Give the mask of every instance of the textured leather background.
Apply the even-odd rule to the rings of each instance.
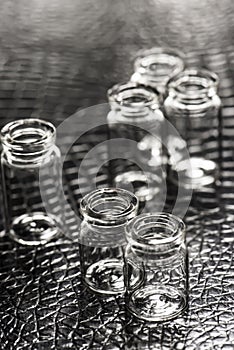
[[[1,0],[0,6],[0,126],[12,119],[35,116],[53,121],[56,125],[78,109],[106,101],[106,90],[116,82],[126,80],[132,72],[132,58],[138,49],[155,45],[168,45],[178,47],[186,53],[187,64],[205,66],[217,72],[221,78],[220,93],[223,104],[222,120],[223,124],[222,155],[219,159],[221,170],[221,183],[218,189],[210,188],[194,195],[191,208],[187,214],[190,281],[189,307],[184,316],[173,321],[151,326],[132,320],[126,312],[121,298],[99,298],[86,291],[80,281],[78,249],[77,242],[64,237],[39,248],[25,248],[12,242],[2,234],[0,238],[0,349],[5,350],[87,350],[148,349],[229,350],[234,349],[234,262],[233,255],[234,233],[234,89],[234,59],[233,26],[234,8],[232,0],[193,0],[126,0],[122,1],[106,0],[29,0]],[[65,185],[68,197],[74,208],[78,206],[79,192],[77,180],[77,171],[83,154],[106,134],[98,132],[87,136],[85,141],[89,146],[74,145],[67,158],[64,171]],[[105,171],[97,178],[100,183],[108,183]],[[84,186],[88,189],[88,180],[84,178]]]

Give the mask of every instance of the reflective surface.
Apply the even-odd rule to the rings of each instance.
[[[190,279],[190,291],[189,310],[183,317],[149,328],[147,324],[130,323],[125,337],[126,323],[130,322],[124,312],[124,307],[118,298],[98,298],[81,287],[78,255],[79,249],[77,241],[64,237],[52,244],[30,249],[15,244],[5,236],[0,237],[1,262],[0,267],[1,291],[0,295],[1,331],[0,335],[1,349],[8,350],[13,347],[24,350],[33,346],[37,349],[89,349],[93,347],[103,350],[124,348],[126,340],[135,349],[171,349],[202,350],[206,348],[224,350],[233,347],[233,336],[234,320],[232,311],[234,286],[233,281],[234,266],[233,261],[233,229],[234,199],[232,194],[234,185],[233,142],[234,89],[233,78],[234,61],[233,50],[233,1],[187,1],[183,0],[153,1],[131,0],[127,2],[93,1],[56,0],[12,1],[0,1],[1,53],[0,58],[1,80],[0,109],[1,125],[18,117],[38,116],[56,123],[82,107],[105,101],[106,90],[119,81],[123,81],[132,74],[135,54],[141,49],[157,46],[177,47],[186,53],[186,64],[204,66],[219,74],[221,80],[220,93],[223,104],[223,149],[221,186],[217,193],[211,188],[197,193],[187,214]],[[86,135],[86,149],[78,143],[71,148],[64,167],[64,174],[68,196],[76,209],[80,197],[80,189],[77,179],[77,169],[86,152],[106,137],[100,132]],[[86,194],[90,188],[90,170],[83,175],[82,189]],[[105,170],[97,176],[99,184],[108,183],[107,174]],[[68,208],[66,216],[70,226],[74,225]],[[208,149],[214,157],[217,153],[217,148]],[[100,155],[104,155],[107,149],[100,147]],[[60,142],[64,144],[69,141],[64,138]],[[90,161],[92,172],[95,165]]]

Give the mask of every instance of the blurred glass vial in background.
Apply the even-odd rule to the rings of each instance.
[[[139,197],[141,207],[152,202],[154,206],[158,204],[160,210],[166,194],[165,181],[166,172],[165,167],[167,160],[167,156],[163,144],[163,139],[165,124],[165,119],[159,107],[159,94],[157,94],[150,88],[130,82],[122,84],[118,84],[108,91],[108,97],[111,109],[107,117],[110,135],[109,144],[109,162],[110,181],[113,186],[125,188],[135,193]]]
[[[178,142],[174,139],[170,139],[168,143],[170,158],[171,171],[170,178],[175,181],[175,174],[179,172],[183,173],[186,180],[183,185],[195,189],[199,189],[204,186],[214,183],[218,177],[217,160],[219,156],[218,150],[219,146],[220,119],[221,101],[217,93],[219,79],[216,74],[204,69],[191,68],[184,71],[170,80],[168,84],[168,95],[164,103],[164,107],[165,115],[176,128],[180,134],[187,143],[188,150],[190,155],[191,167],[189,171],[178,147]]]
[[[164,96],[166,92],[166,86],[170,78],[174,76],[183,71],[184,67],[184,59],[185,55],[180,51],[176,49],[163,47],[156,47],[146,50],[141,50],[137,55],[134,64],[134,73],[131,78],[131,82],[132,81],[139,84],[143,84],[150,87],[155,88],[159,91],[162,96]]]

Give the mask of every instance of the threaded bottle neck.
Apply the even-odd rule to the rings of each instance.
[[[161,91],[166,85],[169,79],[174,76],[181,72],[184,68],[184,54],[178,50],[169,48],[157,47],[147,50],[143,50],[139,52],[136,59],[134,64],[135,72],[131,78],[131,81],[140,83],[151,86],[157,88]]]
[[[96,190],[85,196],[82,200],[80,204],[80,213],[82,218],[92,225],[109,227],[122,225],[126,223],[135,216],[137,215],[138,207],[138,200],[136,196],[130,192],[126,190],[118,188],[102,188]]]
[[[142,214],[133,219],[126,227],[126,238],[133,252],[142,257],[145,256],[160,256],[166,258],[168,257],[184,245],[185,237],[185,225],[181,219],[173,215],[165,213],[156,213],[154,214]]]
[[[157,91],[142,85],[138,85],[130,82],[128,83],[114,85],[111,89],[108,90],[108,97],[111,109],[115,111],[120,112],[121,116],[126,119],[126,120],[130,118],[138,119],[144,118],[151,111],[159,108],[159,102],[160,96]]]
[[[31,118],[29,119],[22,119],[11,122],[7,124],[2,128],[1,133],[1,140],[4,154],[7,160],[10,164],[25,167],[32,166],[36,166],[40,165],[44,158],[46,157],[53,151],[55,144],[56,133],[55,128],[52,124],[46,121],[38,119]]]
[[[196,106],[203,105],[207,103],[217,94],[218,84],[219,80],[216,74],[207,70],[198,70],[195,68],[184,71],[173,78],[169,81],[168,86],[168,93],[170,97],[176,100],[180,103],[188,106]]]

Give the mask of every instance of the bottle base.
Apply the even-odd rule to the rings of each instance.
[[[186,305],[186,299],[178,290],[171,286],[156,285],[144,288],[138,290],[131,295],[128,304],[128,308],[131,313],[138,318],[146,321],[155,322],[164,321],[172,319],[176,317],[185,309]]]
[[[117,259],[105,259],[107,260],[102,260],[96,263],[91,265],[87,270],[85,275],[84,280],[87,286],[93,291],[102,294],[114,295],[123,293],[125,289],[124,290],[123,267],[123,263]]]
[[[140,171],[128,171],[118,175],[114,179],[114,185],[117,187],[126,189],[134,193],[139,199],[140,203],[144,203],[151,200],[157,196],[157,199],[162,190],[162,186],[164,179],[158,175],[152,173]]]
[[[175,176],[173,169],[171,170],[170,179],[174,184],[175,182],[177,186],[181,186],[187,189],[196,190],[202,189],[203,187],[211,185],[215,183],[218,177],[218,171],[216,163],[213,161],[202,158],[194,157],[190,157],[190,169],[187,168],[187,162],[182,162],[177,165],[177,176]]]
[[[60,234],[60,230],[59,230],[55,220],[50,216],[45,213],[41,212],[35,212],[33,213],[25,214],[18,217],[12,222],[11,228],[9,232],[9,236],[14,240],[21,244],[31,246],[36,246],[44,244],[51,240]]]

